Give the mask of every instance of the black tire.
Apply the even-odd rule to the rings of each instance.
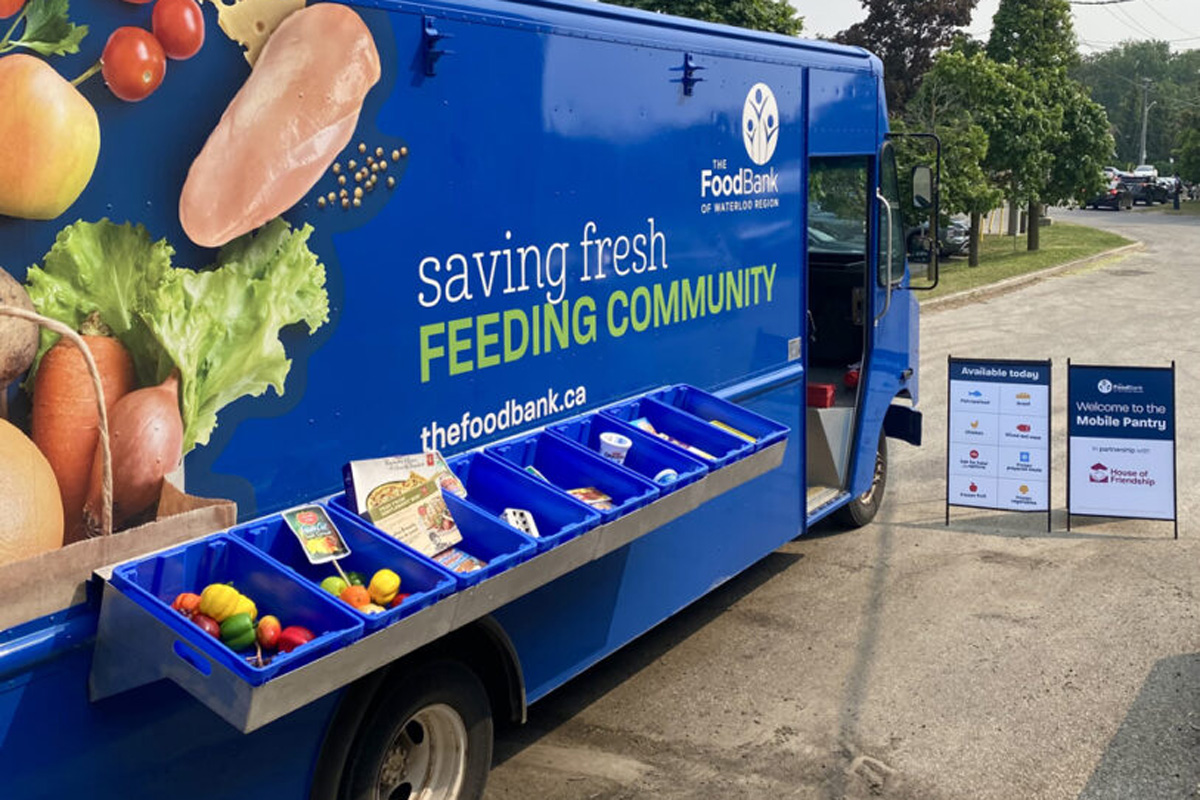
[[[867,491],[833,513],[833,519],[843,527],[850,529],[861,528],[873,521],[883,502],[887,484],[887,452],[886,437],[881,433],[877,448],[874,479],[871,486]]]
[[[465,734],[465,759],[460,769],[453,769],[456,780],[461,779],[458,791],[452,794],[453,800],[479,800],[482,796],[491,766],[493,743],[493,723],[489,698],[483,685],[473,672],[459,661],[445,659],[427,662],[397,676],[392,688],[383,690],[357,732],[342,778],[339,800],[401,800],[415,794],[410,786],[407,792],[401,784],[388,791],[385,785],[404,780],[399,775],[409,772],[408,761],[418,749],[435,750],[448,741],[453,745],[463,745],[452,736],[441,742],[425,738],[428,730],[420,724],[422,719],[439,724],[439,720],[451,720],[455,714],[462,726],[459,736]]]

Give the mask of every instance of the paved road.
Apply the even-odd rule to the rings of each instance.
[[[820,531],[783,547],[750,571],[532,708],[528,726],[502,734],[487,800],[617,798],[892,798],[928,800],[1063,798],[1151,800],[1200,796],[1200,628],[1197,623],[1200,564],[1197,433],[1200,261],[1200,220],[1143,212],[1054,212],[1054,217],[1112,228],[1146,243],[1144,251],[1049,279],[992,300],[926,315],[923,320],[922,395],[928,441],[921,449],[893,443],[892,483],[882,520],[859,532]],[[1040,518],[956,510],[949,529],[943,524],[946,356],[950,352],[963,356],[1052,358],[1056,364],[1055,425],[1064,424],[1065,362],[1179,364],[1180,541],[1172,541],[1170,523],[1127,522],[1064,527],[1061,466],[1056,477],[1054,532],[1047,535]],[[1054,462],[1065,464],[1065,447],[1059,434]]]

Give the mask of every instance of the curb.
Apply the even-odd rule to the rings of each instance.
[[[920,303],[921,312],[940,310],[946,307],[955,306],[988,299],[1071,269],[1090,264],[1098,261],[1144,248],[1144,242],[1138,241],[1126,245],[1079,259],[1043,269],[1005,279],[999,282],[931,299]]]

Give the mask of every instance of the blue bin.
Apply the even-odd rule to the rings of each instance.
[[[700,459],[711,469],[722,467],[752,453],[755,445],[720,429],[681,410],[648,397],[640,397],[601,409],[600,413],[628,423],[644,417],[654,428],[657,433],[666,435],[677,441],[667,441],[671,446]],[[709,455],[711,459],[687,448],[690,446]]]
[[[115,567],[111,580],[114,587],[172,629],[181,638],[255,687],[280,673],[312,661],[363,636],[364,624],[349,608],[263,554],[228,534],[217,534]],[[270,614],[278,617],[284,627],[299,625],[311,630],[316,638],[291,652],[277,654],[264,667],[255,666],[210,635],[169,606],[183,592],[199,593],[209,584],[227,582],[255,602],[260,617]],[[178,657],[203,672],[207,664],[198,663],[195,656],[177,642],[174,650]]]
[[[612,498],[613,509],[597,510],[605,522],[650,503],[658,497],[660,491],[654,483],[615,465],[601,456],[567,440],[543,432],[539,432],[488,447],[487,451],[521,469],[531,466],[540,472],[551,485],[564,492],[572,488],[594,487]]]
[[[724,423],[754,438],[754,449],[758,450],[776,442],[786,439],[791,431],[787,426],[689,385],[681,384],[650,393],[648,397],[678,409],[709,423],[714,421]]]
[[[520,508],[530,512],[535,519],[540,536],[536,540],[539,552],[552,548],[593,528],[600,524],[600,515],[589,507],[561,493],[510,465],[482,452],[470,452],[450,458],[447,462],[463,483],[471,504],[502,520],[504,508]]]
[[[697,458],[693,458],[670,446],[660,439],[637,429],[617,419],[598,414],[592,414],[573,419],[548,427],[549,432],[595,451],[600,451],[600,434],[611,432],[628,437],[633,443],[622,466],[653,481],[656,475],[666,469],[674,470],[678,477],[671,483],[658,483],[660,494],[667,494],[700,479],[708,472],[708,468]]]
[[[536,554],[537,548],[536,541],[452,493],[442,492],[447,506],[463,538],[456,548],[487,563],[485,567],[466,573],[457,573],[437,565],[442,569],[451,573],[461,589],[470,586],[524,561]],[[378,535],[387,537],[386,533],[371,526],[346,505],[345,493],[331,497],[327,505],[335,513],[339,526],[344,516],[359,524],[367,525]],[[423,560],[428,558],[418,554]]]
[[[338,560],[344,572],[360,572],[367,583],[378,569],[389,568],[401,577],[401,591],[410,594],[401,604],[382,613],[371,614],[360,611],[337,599],[338,604],[360,619],[368,632],[384,627],[433,603],[456,590],[456,583],[451,574],[424,560],[419,554],[400,543],[373,529],[361,520],[346,518],[331,513],[331,518],[350,549],[350,555]],[[334,598],[318,586],[323,579],[340,574],[331,562],[315,565],[308,560],[303,547],[279,514],[234,527],[229,533],[268,555],[314,586],[327,597]]]

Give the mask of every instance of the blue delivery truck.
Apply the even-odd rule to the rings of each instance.
[[[132,354],[137,386],[178,385],[182,459],[149,512],[128,515],[110,536],[85,527],[56,457],[49,457],[64,508],[63,545],[0,566],[0,798],[480,798],[490,766],[494,723],[525,720],[527,706],[829,516],[853,527],[871,522],[885,495],[888,437],[919,445],[917,290],[936,284],[936,264],[909,267],[904,245],[915,215],[936,208],[936,171],[900,163],[888,128],[880,61],[865,51],[571,0],[377,0],[203,4],[199,52],[135,68],[133,90],[114,71],[116,31],[137,27],[170,44],[151,5],[75,0],[61,25],[88,26],[78,45],[0,55],[0,114],[22,120],[28,103],[60,103],[22,152],[50,143],[92,167],[54,172],[60,156],[0,162],[0,180],[33,164],[51,178],[0,187],[0,264],[22,283],[37,311],[75,328],[97,316]],[[468,566],[422,550],[356,512],[368,486],[345,484],[347,464],[404,455],[442,468],[437,523],[452,518]],[[226,584],[310,637],[272,660],[235,652],[186,616],[183,595]],[[304,550],[282,511],[323,509],[351,553],[333,569]],[[401,585],[361,606],[322,590],[324,578],[388,567]],[[38,374],[7,391],[9,421],[40,448]],[[105,47],[105,73],[68,90],[12,91],[23,70],[75,78]],[[122,507],[122,476],[150,456],[114,456],[115,508]],[[26,26],[50,6],[29,0]]]

